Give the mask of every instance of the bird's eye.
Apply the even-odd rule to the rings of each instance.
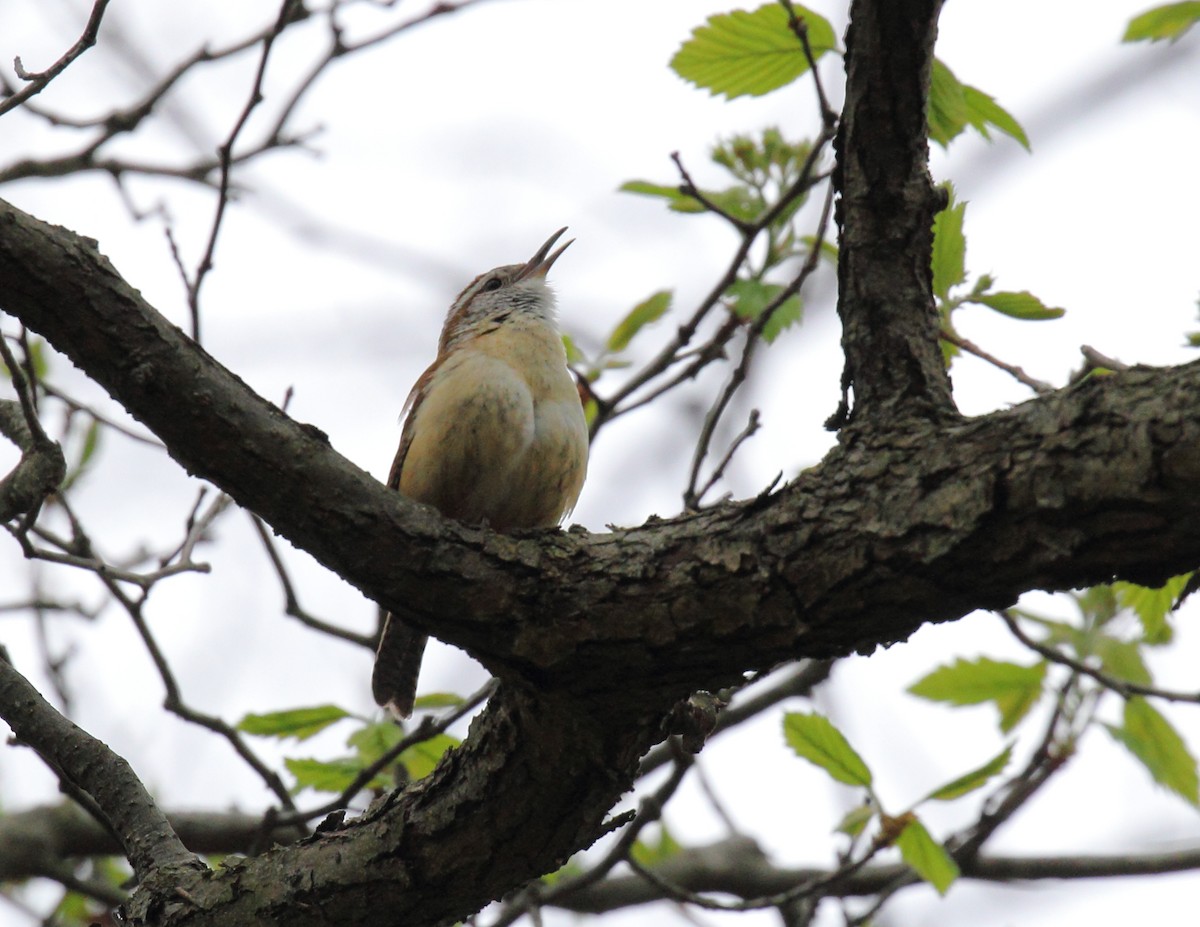
[[[494,291],[498,289],[502,286],[502,280],[498,277],[492,277],[485,282],[482,288],[485,291]]]

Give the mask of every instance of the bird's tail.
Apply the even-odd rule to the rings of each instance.
[[[372,675],[372,689],[375,701],[401,719],[409,718],[413,710],[420,667],[428,636],[410,628],[394,615],[389,613],[385,619]]]

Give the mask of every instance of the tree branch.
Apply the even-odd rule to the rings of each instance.
[[[751,839],[737,836],[709,846],[688,849],[652,869],[660,877],[691,892],[720,893],[742,898],[767,897],[785,892],[790,888],[828,876],[828,870],[809,868],[789,868],[774,866]],[[1143,876],[1200,869],[1200,847],[1163,853],[1027,857],[989,856],[965,862],[962,873],[965,878],[993,882],[1022,880],[1079,879]],[[663,891],[637,874],[611,877],[597,884],[555,895],[551,904],[571,911],[596,914],[662,900]],[[911,873],[904,864],[875,864],[846,877],[829,894],[836,897],[871,896]]]
[[[140,880],[158,884],[180,870],[203,868],[181,842],[127,762],[60,714],[42,698],[35,688],[0,653],[0,713],[19,741],[31,747],[62,776],[94,799],[120,841],[122,849]]]
[[[926,106],[941,0],[854,0],[846,40],[847,85],[843,116],[835,143],[839,163],[833,179],[840,195],[837,216],[841,229],[838,264],[839,304],[845,354],[843,394],[853,387],[855,408],[850,413],[846,396],[830,427],[863,420],[882,422],[912,416],[945,420],[955,415],[949,380],[937,343],[938,320],[931,288],[932,222],[944,199],[934,188],[927,167]]]
[[[461,915],[549,868],[599,832],[605,811],[636,771],[636,758],[658,738],[657,721],[687,692],[733,684],[743,672],[800,656],[827,657],[903,639],[924,622],[950,620],[978,607],[1004,607],[1029,588],[1072,588],[1120,575],[1151,584],[1200,563],[1200,366],[1133,370],[1089,381],[980,419],[859,437],[771,497],[598,536],[579,531],[508,537],[446,521],[398,496],[336,454],[315,428],[296,423],[259,397],[146,304],[87,242],[5,206],[0,209],[0,289],[10,310],[81,366],[160,437],[183,466],[220,486],[286,537],[386,606],[403,603],[416,622],[477,656],[506,683],[456,761],[406,795],[379,820],[405,821],[403,846],[376,834],[354,888],[346,866],[335,866],[339,897],[364,899],[377,890],[384,859],[398,894],[409,883],[412,861],[422,859],[458,877],[454,889],[393,901],[420,923]],[[512,769],[510,832],[467,825],[456,817],[479,778]],[[246,863],[267,888],[286,865],[333,864],[315,843]],[[594,773],[550,799],[519,792],[545,770],[574,769],[584,756]],[[464,846],[491,853],[509,838],[528,848],[488,877],[468,867]],[[420,831],[430,842],[423,850],[408,843]],[[556,839],[520,838],[541,828]],[[501,800],[486,789],[470,800]]]

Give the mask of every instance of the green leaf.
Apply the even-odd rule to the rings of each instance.
[[[784,716],[784,731],[786,741],[796,754],[822,768],[835,780],[846,784],[871,788],[872,774],[863,760],[853,749],[845,738],[827,718],[815,714],[789,713]]]
[[[1197,763],[1179,734],[1166,718],[1144,698],[1136,697],[1128,700],[1125,705],[1123,726],[1106,725],[1111,735],[1128,749],[1150,772],[1155,781],[1177,794],[1194,806],[1200,806],[1200,778],[1197,771]]]
[[[1063,308],[1048,307],[1035,296],[1026,291],[1019,292],[1006,292],[984,293],[971,296],[968,301],[984,305],[1000,313],[1016,319],[1029,320],[1044,320],[1060,318],[1066,312]]]
[[[965,260],[965,236],[963,230],[966,202],[955,202],[953,186],[947,185],[949,197],[948,205],[935,216],[933,224],[933,254],[932,261],[933,287],[935,295],[941,299],[948,299],[949,291],[966,279]]]
[[[953,139],[961,133],[967,124],[967,107],[963,86],[949,69],[940,60],[935,58],[932,67],[927,119],[930,140],[946,148]]]
[[[744,95],[761,95],[789,84],[808,70],[808,63],[801,44],[789,26],[788,14],[779,3],[770,3],[750,12],[738,10],[709,17],[706,24],[696,28],[671,60],[670,65],[680,76],[715,95],[722,94],[731,99]],[[798,4],[794,4],[797,15],[805,21],[814,60],[837,45],[833,28],[824,17]]]
[[[350,716],[348,712],[335,705],[327,704],[318,706],[294,709],[265,714],[247,714],[236,725],[238,730],[257,736],[270,736],[279,738],[294,737],[298,740],[302,741],[318,733],[334,723]]]
[[[855,837],[859,835],[876,815],[876,810],[872,803],[864,803],[857,806],[845,814],[835,829],[836,832],[843,833],[851,837]]]
[[[606,347],[609,352],[619,352],[625,349],[633,338],[644,326],[658,320],[669,310],[672,298],[672,291],[664,290],[655,293],[635,306],[617,325],[609,336]]]
[[[660,825],[658,839],[653,842],[644,837],[636,841],[630,851],[632,858],[639,864],[649,867],[663,862],[678,854],[682,848],[664,824]]]
[[[1092,643],[1093,651],[1101,662],[1101,667],[1106,673],[1119,679],[1140,685],[1150,685],[1153,681],[1152,675],[1143,658],[1141,643],[1120,640],[1101,633]]]
[[[676,211],[688,213],[702,213],[707,211],[705,206],[693,196],[683,193],[678,186],[667,186],[640,180],[632,180],[622,184],[618,189],[622,191],[640,195],[660,197],[668,200],[669,207]]]
[[[905,862],[924,880],[931,884],[943,896],[952,883],[959,877],[960,869],[941,844],[934,840],[922,823],[914,818],[908,823],[895,842]]]
[[[296,780],[292,793],[297,793],[308,787],[323,792],[340,793],[348,788],[364,767],[357,759],[347,757],[326,761],[307,758],[288,758],[284,760],[285,766]]]
[[[1192,26],[1200,20],[1200,2],[1177,2],[1153,8],[1135,17],[1129,22],[1122,42],[1146,41],[1177,40]]]
[[[752,279],[737,279],[727,289],[725,294],[734,300],[732,307],[737,317],[753,321],[758,318],[783,289],[780,285],[767,283]],[[798,296],[792,296],[776,307],[761,331],[766,343],[771,343],[787,328],[799,322],[802,317],[802,304]]]
[[[823,238],[820,243],[820,256],[832,265],[836,267],[839,252],[836,244]],[[801,242],[806,245],[810,253],[813,248],[817,246],[817,237],[809,235],[805,235],[800,238]]]
[[[1012,749],[1011,745],[983,765],[951,781],[928,794],[927,800],[945,801],[955,799],[971,792],[984,785],[990,779],[1004,770],[1011,758]]]
[[[405,766],[412,781],[425,777],[434,769],[445,753],[459,745],[459,740],[447,734],[438,734],[407,749],[399,757],[400,762]]]
[[[1152,644],[1169,643],[1173,636],[1173,630],[1167,618],[1180,594],[1186,586],[1192,574],[1188,573],[1170,579],[1161,587],[1156,589],[1121,581],[1111,584],[1121,606],[1132,610],[1138,615],[1146,642]]]
[[[453,693],[439,692],[441,693],[431,693],[418,697],[414,703],[414,710],[431,710],[462,707],[466,700],[460,695]]]
[[[928,116],[929,139],[945,148],[969,125],[990,142],[989,127],[1008,135],[1029,151],[1030,147],[1027,135],[1015,118],[989,95],[969,85],[962,84],[943,62],[935,58],[932,68]]]
[[[1028,151],[1031,151],[1030,142],[1023,128],[1015,118],[989,95],[969,85],[963,85],[963,99],[967,121],[986,139],[990,140],[988,129],[989,125],[1014,139]]]
[[[1012,730],[1040,698],[1046,669],[1044,661],[1027,666],[982,657],[974,661],[956,660],[954,664],[939,667],[909,687],[908,691],[912,694],[928,700],[945,702],[956,705],[973,705],[990,701],[995,703],[1000,713],[1000,728],[1006,733]]]
[[[377,760],[398,744],[404,735],[403,728],[390,721],[381,721],[367,724],[352,733],[347,739],[347,745],[355,749],[356,753],[364,768]]]

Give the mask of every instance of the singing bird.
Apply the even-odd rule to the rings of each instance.
[[[500,531],[558,525],[573,509],[585,480],[589,434],[577,386],[570,371],[556,317],[554,295],[546,283],[546,274],[572,241],[552,250],[566,229],[555,232],[526,263],[498,267],[475,278],[452,303],[442,328],[436,359],[414,384],[404,407],[407,414],[387,484],[409,498],[435,507],[445,516]],[[426,636],[404,624],[395,613],[385,618],[371,684],[376,701],[403,719],[411,715]]]

